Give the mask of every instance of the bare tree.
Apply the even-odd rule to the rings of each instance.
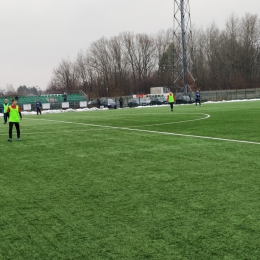
[[[108,96],[109,94],[110,84],[110,80],[112,72],[111,62],[110,55],[108,48],[108,40],[104,37],[99,40],[93,43],[92,44],[90,48],[90,63],[96,74],[98,85],[98,91],[101,96]]]
[[[76,66],[71,61],[67,60],[62,60],[62,61],[58,67],[59,68],[54,69],[53,72],[54,76],[52,82],[56,84],[58,88],[62,89],[68,92],[69,91],[73,90],[78,89],[79,85],[78,78],[78,74],[76,68]]]
[[[165,31],[164,30],[160,30],[154,37],[155,50],[155,54],[157,59],[157,65],[158,65],[160,60],[164,54],[164,53],[168,51],[169,47],[173,42],[173,34],[172,29],[169,29]]]
[[[142,34],[134,35],[130,33],[124,33],[123,36],[123,43],[125,54],[130,66],[130,71],[132,80],[132,84],[134,85],[133,91],[136,92],[140,91],[145,90],[145,84],[146,80],[152,76],[157,66],[158,58],[156,60],[154,39],[146,34]]]
[[[88,98],[90,98],[90,96],[95,86],[95,81],[93,69],[91,66],[90,57],[88,52],[79,51],[75,64],[76,70],[78,74],[78,79],[80,86],[81,89],[88,94]]]
[[[206,54],[207,38],[205,33],[202,29],[198,29],[194,28],[193,31],[193,43],[194,63],[194,74],[197,80],[196,83],[198,88],[203,89],[210,89],[210,85],[209,87],[206,82],[205,72],[208,65],[205,56],[206,58]]]
[[[128,64],[127,59],[123,50],[122,36],[117,36],[119,37],[112,37],[109,41],[108,45],[110,56],[111,61],[110,65],[112,66],[111,70],[112,74],[112,80],[111,84],[114,86],[113,89],[116,92],[121,94],[121,95],[128,92],[129,88],[128,73],[127,74]]]
[[[229,86],[231,89],[235,86],[244,85],[244,81],[241,77],[240,71],[241,63],[241,45],[239,39],[239,33],[240,27],[239,22],[240,24],[239,18],[232,14],[226,23],[226,29],[224,32],[224,37],[222,43],[222,52],[223,66],[224,72],[223,70],[224,85]]]
[[[260,44],[260,26],[259,28],[260,23],[257,15],[252,15],[248,13],[242,18],[240,25],[240,33],[239,38],[241,45],[241,61],[243,65],[241,68],[241,73],[245,80],[248,84],[256,82],[257,71],[259,71],[259,64],[257,64],[257,59],[259,58]]]

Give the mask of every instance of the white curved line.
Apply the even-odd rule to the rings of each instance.
[[[138,125],[138,127],[153,126],[160,125],[175,124],[180,123],[184,123],[189,122],[202,120],[210,118],[210,115],[209,114],[197,113],[177,113],[180,114],[189,114],[187,115],[193,114],[197,115],[200,114],[205,115],[205,117],[196,119],[184,120],[186,121],[171,122],[158,124],[142,125]],[[137,126],[132,126],[135,127]]]
[[[260,142],[251,141],[222,138],[206,136],[191,135],[187,134],[183,134],[168,132],[164,132],[156,131],[141,129],[136,129],[125,127],[108,126],[104,125],[89,124],[85,123],[80,123],[57,120],[43,119],[33,119],[25,118],[28,120],[34,120],[45,121],[62,123],[67,124],[72,124],[89,126],[105,128],[106,129],[124,130],[128,131],[139,132],[155,134],[167,135],[176,136],[187,137],[203,139],[207,139],[212,140],[229,142],[240,143],[251,144],[260,145]]]

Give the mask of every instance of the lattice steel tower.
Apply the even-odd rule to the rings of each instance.
[[[174,15],[173,36],[174,52],[173,63],[174,85],[175,87],[179,88],[181,87],[183,91],[186,95],[189,90],[189,86],[193,84],[195,81],[191,73],[193,66],[193,58],[192,51],[193,53],[192,40],[191,22],[190,13],[189,0],[174,0]]]

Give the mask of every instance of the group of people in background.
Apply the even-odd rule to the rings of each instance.
[[[175,100],[174,94],[171,92],[170,92],[167,97],[167,101],[170,105],[170,108],[173,113],[173,107]],[[201,107],[200,94],[200,93],[198,89],[195,94],[195,104],[197,107],[198,102]]]

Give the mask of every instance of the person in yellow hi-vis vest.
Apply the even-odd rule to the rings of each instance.
[[[2,112],[4,115],[4,124],[8,123],[7,122],[8,117],[7,110],[9,106],[8,100],[6,98],[4,101],[3,107],[3,111]]]
[[[17,101],[16,99],[12,99],[12,105],[7,108],[7,112],[9,116],[9,136],[8,141],[11,142],[12,140],[12,133],[13,125],[15,125],[17,133],[17,140],[20,141],[20,125],[19,123],[22,118],[21,110],[19,106],[17,105]]]
[[[174,97],[174,95],[171,91],[167,97],[167,101],[170,105],[171,111],[173,111]]]

